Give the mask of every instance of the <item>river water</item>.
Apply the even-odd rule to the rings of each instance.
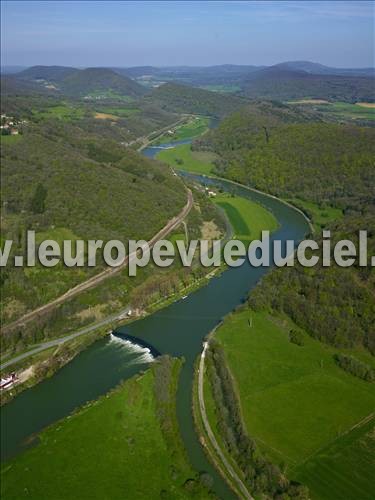
[[[235,497],[207,459],[195,433],[191,411],[194,362],[201,352],[203,339],[224,317],[245,299],[248,293],[269,269],[261,267],[255,268],[246,263],[238,268],[231,268],[210,280],[208,284],[187,297],[141,320],[119,328],[114,336],[98,341],[83,352],[51,378],[24,392],[3,408],[1,414],[2,459],[15,455],[27,445],[29,436],[68,414],[87,401],[95,399],[115,386],[121,381],[147,368],[158,353],[184,357],[185,361],[181,373],[177,394],[177,414],[182,438],[192,465],[198,471],[207,471],[214,479],[214,490],[220,498],[227,499]],[[279,229],[271,236],[271,242],[276,239],[300,241],[309,230],[308,223],[300,213],[278,200],[263,194],[251,191],[223,180],[213,180],[201,176],[184,174],[189,178],[204,184],[209,184],[248,198],[263,205],[273,213],[279,222]],[[160,147],[149,147],[142,153],[151,158],[160,151]],[[180,141],[163,147],[170,147],[189,141]]]

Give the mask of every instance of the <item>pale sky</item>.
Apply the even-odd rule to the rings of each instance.
[[[363,67],[374,66],[374,3],[365,1],[252,1],[204,2],[198,1],[142,2],[38,1],[1,1],[2,32],[1,49],[2,65],[18,65],[29,66],[34,64],[85,66],[185,65],[242,64],[269,65],[288,60],[308,60],[336,67]]]

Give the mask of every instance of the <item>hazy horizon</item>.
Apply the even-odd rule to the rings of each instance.
[[[210,66],[226,64],[268,66],[287,61],[309,61],[339,68],[361,68],[374,66],[374,4],[370,2],[335,1],[327,2],[314,1],[220,2],[66,2],[2,1],[1,5],[2,29],[1,48],[2,66],[58,65],[78,67],[191,66]]]

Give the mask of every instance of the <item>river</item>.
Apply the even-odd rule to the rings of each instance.
[[[15,455],[27,445],[29,436],[68,414],[87,401],[98,398],[121,381],[148,367],[158,353],[184,357],[185,361],[181,372],[177,395],[177,415],[182,438],[192,465],[198,471],[207,471],[214,479],[214,490],[221,499],[233,499],[234,495],[207,459],[195,433],[191,410],[194,363],[202,348],[202,341],[218,322],[244,300],[248,293],[268,270],[267,268],[255,268],[246,263],[238,268],[230,268],[187,297],[137,322],[118,328],[116,335],[99,341],[80,354],[51,378],[22,393],[2,409],[1,418],[2,459]],[[294,209],[274,198],[222,180],[210,179],[201,176],[184,174],[189,177],[204,184],[211,184],[262,204],[274,214],[280,225],[271,238],[271,242],[275,239],[300,241],[309,230],[307,220]],[[160,151],[160,147],[148,147],[142,153],[151,158]],[[180,141],[162,147],[169,147],[189,141]]]

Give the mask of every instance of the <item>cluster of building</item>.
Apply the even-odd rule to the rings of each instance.
[[[0,385],[0,390],[5,390],[11,388],[18,380],[16,373],[11,373],[10,375],[6,376],[3,378],[1,378]]]
[[[18,135],[20,131],[20,126],[27,123],[27,121],[25,120],[19,120],[13,117],[9,116],[5,114],[1,114],[1,123],[0,127],[1,131],[1,135]]]
[[[106,95],[97,95],[95,96],[89,95],[85,96],[82,98],[87,101],[99,100],[108,99],[108,96]]]

